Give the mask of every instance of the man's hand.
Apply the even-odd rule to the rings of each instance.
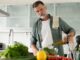
[[[33,55],[36,56],[38,51],[39,50],[35,49],[33,51]]]
[[[74,32],[70,32],[67,36],[64,37],[64,41],[65,43],[69,43],[70,47],[73,48],[74,48],[74,34],[75,36]]]
[[[73,37],[65,36],[63,42],[64,40],[65,45],[67,43],[73,43],[74,41],[73,42]]]

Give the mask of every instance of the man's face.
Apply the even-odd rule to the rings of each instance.
[[[38,6],[34,8],[34,10],[39,17],[42,18],[43,18],[47,15],[47,11],[45,6],[41,4],[38,5]]]

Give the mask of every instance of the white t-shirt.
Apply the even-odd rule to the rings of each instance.
[[[42,21],[42,27],[41,31],[42,39],[42,48],[47,47],[51,49],[53,48],[52,44],[53,44],[52,34],[51,33],[50,24],[50,20],[45,20],[47,21]]]

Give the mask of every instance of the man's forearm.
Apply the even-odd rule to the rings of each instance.
[[[76,32],[70,32],[68,35],[68,37],[74,37],[75,33]]]
[[[38,50],[36,46],[37,45],[32,44],[31,47],[33,51],[33,55],[36,56]]]

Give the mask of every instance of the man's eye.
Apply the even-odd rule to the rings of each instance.
[[[40,11],[35,11],[38,12]]]

